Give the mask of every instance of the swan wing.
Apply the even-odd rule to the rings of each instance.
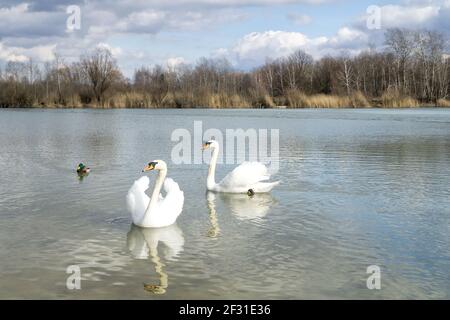
[[[168,212],[173,212],[178,217],[182,210],[184,202],[184,194],[179,187],[179,185],[174,180],[170,178],[166,178],[164,184],[164,191],[166,192],[166,196],[161,201],[164,208]]]
[[[259,162],[243,162],[241,165],[237,166],[234,170],[227,174],[219,184],[222,188],[227,189],[245,187],[251,186],[256,184],[259,182],[267,180],[270,178],[270,174],[268,172],[267,167],[263,164]]]
[[[143,176],[135,181],[129,190],[126,199],[128,211],[131,213],[133,222],[137,224],[143,219],[145,211],[149,203],[150,199],[145,193],[145,192],[149,187],[150,180],[147,176]]]

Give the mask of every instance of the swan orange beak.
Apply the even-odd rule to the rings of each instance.
[[[209,144],[207,143],[203,143],[201,149],[202,151],[209,148]]]
[[[143,168],[142,172],[146,172],[149,171],[154,170],[155,167],[153,163],[149,163],[148,165]]]

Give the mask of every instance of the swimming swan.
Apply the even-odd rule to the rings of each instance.
[[[265,165],[259,162],[244,162],[237,167],[223,178],[219,183],[215,183],[215,172],[219,151],[219,145],[217,141],[211,140],[203,143],[202,151],[209,148],[212,149],[212,153],[207,180],[207,190],[216,192],[237,193],[245,193],[249,194],[270,192],[272,188],[279,184],[279,181],[275,182],[262,182],[270,179],[270,175]]]
[[[177,183],[170,178],[166,178],[167,172],[167,166],[165,162],[161,160],[154,160],[147,165],[143,170],[143,172],[154,170],[158,170],[159,172],[151,198],[144,193],[149,187],[149,178],[144,176],[135,181],[129,190],[126,198],[128,210],[131,214],[132,218],[134,224],[141,227],[153,227],[155,228],[168,226],[174,223],[182,211],[184,200],[184,193],[180,189]],[[164,198],[160,193],[163,183],[166,195]]]

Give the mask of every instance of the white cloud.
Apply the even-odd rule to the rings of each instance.
[[[56,44],[50,44],[48,45],[41,45],[37,46],[24,50],[24,52],[27,56],[32,58],[37,61],[45,62],[54,60],[55,58],[55,54]]]
[[[230,49],[221,49],[216,52],[216,56],[228,57],[236,65],[243,67],[254,67],[263,63],[268,59],[275,59],[289,55],[298,50],[302,50],[311,55],[315,58],[319,58],[329,54],[338,54],[344,52],[352,54],[357,54],[368,47],[368,40],[367,35],[358,30],[347,27],[345,27],[338,30],[335,36],[331,37],[311,37],[299,32],[274,31],[258,32],[250,33],[239,39],[235,45]]]
[[[123,52],[122,48],[118,47],[113,47],[110,45],[106,43],[101,42],[95,47],[102,49],[106,49],[110,52],[112,56],[116,58],[120,56]]]
[[[44,62],[53,60],[55,57],[54,53],[56,46],[55,44],[47,45],[40,45],[29,48],[13,47],[9,47],[0,42],[0,60],[16,62],[27,62],[30,58],[36,61]]]
[[[5,61],[18,62],[24,62],[28,60],[28,58],[24,55],[18,52],[17,53],[17,48],[10,48],[6,47],[3,43],[0,42],[0,59]]]
[[[181,66],[185,64],[186,64],[186,60],[182,57],[174,57],[167,59],[166,65],[169,70],[175,70]]]
[[[347,27],[343,27],[338,30],[335,36],[331,37],[326,43],[328,45],[333,48],[355,48],[360,47],[367,44],[369,40],[368,35],[360,30]]]
[[[292,21],[293,22],[298,25],[306,25],[311,23],[312,22],[312,18],[310,16],[303,14],[289,13],[287,16],[288,20]]]
[[[379,7],[381,11],[381,28],[384,30],[390,28],[406,28],[415,29],[422,28],[435,29],[444,32],[449,32],[448,26],[450,19],[450,1],[425,1],[411,1],[404,5],[396,5],[390,4]],[[355,24],[361,29],[367,29],[366,26],[367,14],[363,14]]]
[[[124,19],[118,21],[116,25],[117,29],[122,32],[129,32],[154,33],[162,29],[166,25],[167,17],[167,13],[162,11],[150,10],[146,10],[148,11],[133,12]]]
[[[383,28],[402,27],[418,27],[423,26],[428,23],[437,18],[440,10],[440,6],[409,7],[402,6],[396,5],[387,5],[381,7],[381,24]]]

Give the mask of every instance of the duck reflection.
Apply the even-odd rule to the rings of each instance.
[[[277,201],[270,193],[259,193],[250,196],[246,194],[218,193],[207,192],[207,200],[211,223],[214,227],[213,221],[217,222],[215,206],[217,196],[231,212],[234,215],[241,220],[246,220],[259,219],[264,217],[269,213],[270,209]]]
[[[164,271],[163,267],[165,266],[161,260],[158,251],[158,245],[160,241],[165,245],[161,248],[166,262],[174,259],[183,251],[184,245],[184,239],[182,231],[176,224],[162,228],[143,228],[132,224],[130,230],[127,235],[127,245],[133,257],[137,259],[146,259],[150,256],[151,261],[154,263],[156,272],[159,276],[159,285],[153,284],[144,284],[144,290],[156,294],[164,294],[168,286],[168,275]]]
[[[88,173],[77,173],[77,177],[79,182],[82,183],[85,178],[90,174]]]

